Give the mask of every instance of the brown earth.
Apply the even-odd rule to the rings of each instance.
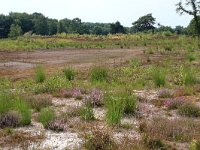
[[[34,67],[38,64],[43,64],[49,73],[50,72],[55,72],[58,68],[62,68],[65,66],[69,66],[77,68],[86,69],[87,69],[93,65],[97,64],[106,65],[117,65],[122,63],[133,57],[137,57],[142,55],[144,48],[142,47],[136,47],[138,48],[126,49],[65,49],[43,50],[37,50],[30,52],[0,52],[0,75],[3,76],[7,76],[16,79],[27,77],[32,75],[33,73]]]

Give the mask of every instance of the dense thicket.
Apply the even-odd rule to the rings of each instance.
[[[98,23],[82,22],[80,18],[68,19],[66,18],[61,20],[53,19],[44,16],[43,14],[39,13],[28,14],[26,13],[16,13],[12,12],[8,14],[10,15],[6,15],[0,14],[0,38],[6,38],[8,37],[13,38],[17,37],[26,33],[32,34],[43,35],[54,35],[58,33],[81,34],[91,34],[102,35],[122,33],[124,34],[140,32],[167,32],[180,34],[193,33],[192,29],[194,25],[190,25],[188,30],[180,26],[178,26],[174,29],[168,26],[158,25],[157,28],[155,24],[156,20],[152,15],[153,14],[148,14],[139,18],[138,20],[134,22],[131,28],[122,26],[119,21],[112,23]]]

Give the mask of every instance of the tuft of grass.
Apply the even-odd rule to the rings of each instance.
[[[196,84],[197,83],[197,79],[195,73],[193,69],[185,68],[184,71],[183,80],[185,85],[189,85]]]
[[[63,71],[66,79],[69,81],[74,80],[75,77],[75,73],[73,69],[71,68],[65,68]]]
[[[141,63],[140,59],[136,58],[132,58],[129,63],[131,64],[129,65],[133,68],[138,68],[141,64]]]
[[[94,120],[95,118],[94,119],[94,114],[92,106],[88,104],[87,104],[81,109],[81,113],[80,114],[82,119],[86,121]]]
[[[28,104],[29,103],[27,103],[24,101],[20,99],[16,99],[18,100],[15,100],[13,106],[14,104],[14,109],[19,112],[20,112],[20,113],[22,116],[21,124],[24,125],[29,125],[31,122],[31,113],[30,108]]]
[[[152,76],[153,78],[154,84],[158,87],[164,86],[166,83],[166,76],[164,70],[159,68],[155,68],[154,67]]]
[[[90,77],[92,82],[101,82],[108,81],[108,69],[103,67],[93,67],[90,72]]]
[[[186,56],[186,59],[190,62],[197,60],[196,59],[195,55],[189,54]]]
[[[126,114],[131,114],[135,113],[137,104],[137,100],[136,96],[131,93],[132,92],[126,91],[122,93],[121,97],[123,100],[123,112]]]
[[[113,125],[120,125],[121,123],[121,119],[123,115],[123,105],[121,100],[118,96],[114,96],[110,95],[111,96],[107,96],[106,101],[107,112],[106,113],[106,120],[108,124]]]
[[[46,74],[43,66],[39,65],[35,68],[35,79],[36,83],[43,83],[44,82],[46,78]]]
[[[179,107],[178,111],[180,115],[190,117],[200,117],[200,107],[197,106],[193,103],[185,103],[185,104],[180,107]]]
[[[53,110],[49,108],[43,108],[40,113],[38,118],[39,122],[41,122],[45,128],[48,128],[48,124],[55,119],[55,114]]]

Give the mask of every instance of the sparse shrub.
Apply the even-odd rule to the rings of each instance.
[[[38,111],[42,110],[41,109],[52,105],[52,100],[51,96],[47,95],[43,95],[45,94],[41,95],[38,95],[30,96],[27,98],[28,104],[29,102],[32,108],[37,110]]]
[[[88,150],[103,150],[114,149],[115,144],[111,138],[110,133],[109,134],[108,130],[102,128],[96,127],[95,127],[91,129],[91,134],[87,135],[86,136],[86,141],[84,145]]]
[[[172,46],[168,45],[164,47],[165,51],[172,51],[173,47],[172,49]]]
[[[106,119],[108,123],[108,124],[113,125],[119,125],[121,124],[121,120],[123,113],[123,105],[121,100],[118,96],[114,96],[110,95],[111,96],[107,96],[106,103],[107,110],[106,115]]]
[[[90,92],[88,96],[85,96],[84,101],[86,104],[89,104],[93,106],[98,106],[96,107],[104,105],[103,104],[103,92],[101,90],[97,89],[92,89],[92,91]]]
[[[73,96],[76,100],[77,99],[81,100],[83,97],[82,96],[82,92],[80,88],[74,88],[71,90],[72,94],[72,98]]]
[[[60,97],[69,98],[73,97],[71,90],[67,89],[63,89],[59,91],[59,95]]]
[[[154,68],[153,71],[153,80],[156,86],[159,87],[164,86],[166,82],[165,79],[166,81],[166,76],[164,70],[162,70],[159,68]]]
[[[70,81],[73,80],[74,80],[75,76],[75,73],[73,69],[71,68],[65,68],[63,71],[66,79]]]
[[[200,133],[200,122],[196,120],[196,121],[193,119],[182,119],[184,118],[178,119],[172,119],[162,118],[158,117],[160,118],[152,118],[154,119],[150,122],[147,122],[147,125],[144,132],[146,136],[150,139],[161,139],[165,141],[168,140],[166,141],[176,142],[174,141],[183,142],[189,142],[194,139],[200,140],[199,139],[200,137],[198,136]]]
[[[50,121],[47,126],[48,129],[58,132],[64,131],[65,127],[65,121],[63,120],[52,120],[54,121]]]
[[[55,119],[55,115],[53,110],[49,108],[43,108],[40,113],[38,118],[39,122],[41,122],[45,128],[48,128],[48,124]]]
[[[21,114],[16,111],[8,111],[7,113],[1,114],[0,115],[0,128],[15,127],[19,126],[22,118]]]
[[[185,103],[185,101],[184,97],[176,97],[178,98],[173,98],[165,100],[164,105],[169,109],[177,109]]]
[[[184,116],[191,117],[200,117],[200,107],[197,106],[193,103],[186,103],[180,107],[179,106],[179,111],[178,109],[179,114]]]
[[[147,147],[150,149],[158,149],[167,150],[166,146],[165,145],[161,139],[157,138],[148,137],[147,135],[144,135],[142,140],[143,140],[145,146],[146,144],[146,148]]]
[[[41,83],[45,81],[46,77],[45,71],[43,67],[44,66],[38,65],[35,70],[35,79],[36,83]]]
[[[174,92],[172,90],[166,89],[161,89],[163,90],[159,90],[158,95],[159,98],[172,98],[174,96]]]
[[[82,119],[88,121],[96,119],[94,117],[94,113],[92,108],[91,105],[87,104],[81,109],[81,117]]]
[[[108,70],[106,68],[100,67],[93,67],[91,70],[90,75],[92,83],[93,82],[101,82],[108,81]]]

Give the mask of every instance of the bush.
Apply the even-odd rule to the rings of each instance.
[[[165,100],[164,105],[169,109],[177,109],[182,106],[185,102],[185,99],[182,97],[177,97],[179,98],[174,98]]]
[[[164,72],[165,71],[158,68],[154,68],[153,71],[153,80],[156,86],[159,87],[164,86],[166,82],[165,83],[166,77]]]
[[[161,89],[163,90],[159,90],[158,95],[159,98],[172,98],[174,96],[174,92],[172,90],[166,89]]]
[[[35,70],[35,79],[36,83],[41,83],[45,81],[46,77],[45,71],[43,67],[44,66],[38,65]]]
[[[192,103],[187,103],[185,104],[180,107],[179,108],[178,113],[179,111],[179,114],[184,116],[191,117],[200,117],[200,107],[199,107]]]
[[[87,95],[84,99],[85,104],[88,104],[94,106],[98,106],[96,107],[103,105],[103,92],[101,90],[97,89],[93,89],[90,93],[88,97]]]
[[[52,120],[54,121],[50,121],[47,126],[48,129],[58,132],[64,131],[65,125],[65,124],[64,120]]]
[[[73,69],[69,68],[65,68],[63,71],[66,79],[70,81],[73,80],[74,80],[75,76],[75,73]]]
[[[38,110],[36,111],[40,111],[41,109],[52,105],[52,100],[50,96],[48,95],[33,95],[35,96],[31,96],[27,97],[28,104],[29,102],[32,108]]]
[[[48,128],[48,124],[55,119],[55,115],[53,110],[49,108],[43,108],[40,113],[38,118],[39,122],[41,122],[45,128]]]
[[[18,127],[16,126],[20,125],[21,120],[22,118],[21,114],[17,113],[19,112],[13,111],[8,111],[8,112],[1,115],[0,116],[0,128],[5,128],[10,127],[14,128],[12,127]]]
[[[93,129],[92,127],[91,134],[87,135],[86,136],[86,143],[83,145],[89,150],[100,150],[115,149],[116,147],[114,148],[115,145],[108,131],[104,129],[98,127],[94,127]]]
[[[101,82],[109,80],[108,79],[108,70],[106,68],[100,67],[93,67],[91,70],[90,75],[92,83],[93,82]]]
[[[121,99],[117,96],[107,96],[106,103],[107,110],[106,115],[106,119],[108,123],[108,124],[113,125],[120,125],[122,116],[123,114],[123,105]]]
[[[85,105],[81,110],[81,117],[82,119],[88,121],[96,119],[94,117],[94,113],[92,108],[91,105],[87,104],[86,103],[86,107]]]

